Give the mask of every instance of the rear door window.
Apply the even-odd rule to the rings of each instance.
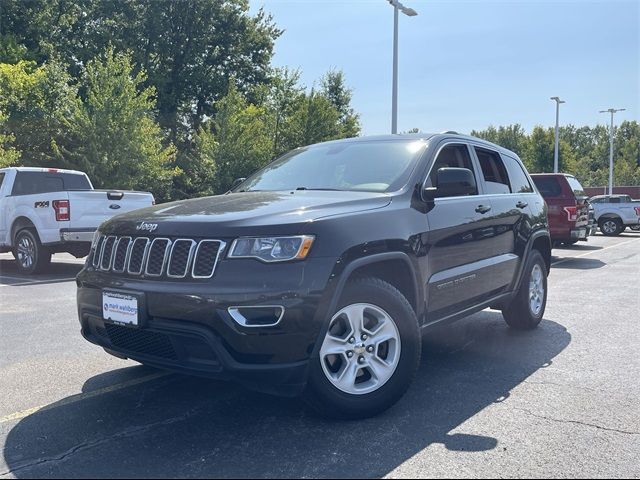
[[[497,152],[482,148],[475,147],[475,151],[478,158],[485,182],[485,189],[487,194],[507,194],[511,193],[509,177],[505,166],[500,156]]]
[[[537,177],[533,177],[533,180],[543,197],[557,197],[561,196],[562,190],[561,186],[557,178],[553,176],[541,176]]]
[[[507,168],[512,193],[528,193],[533,192],[533,188],[520,162],[511,157],[503,155],[502,158]]]

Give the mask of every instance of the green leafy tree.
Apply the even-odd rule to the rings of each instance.
[[[67,124],[78,142],[71,156],[75,165],[88,173],[97,186],[106,188],[151,189],[159,200],[168,200],[173,177],[180,172],[170,166],[175,154],[173,145],[164,148],[161,129],[152,117],[155,91],[153,87],[144,87],[145,72],[134,73],[130,56],[122,53],[118,54],[108,48],[104,54],[88,63],[82,77],[83,102],[76,102],[76,107]]]
[[[339,114],[340,134],[341,138],[349,138],[359,135],[361,128],[360,129],[359,117],[355,112],[351,105],[353,92],[346,85],[344,74],[341,70],[331,70],[324,75],[321,80],[321,94],[328,99]]]
[[[66,123],[77,103],[77,88],[63,66],[56,62],[49,62],[39,67],[32,61],[20,61],[15,64],[0,64],[0,108],[6,117],[4,130],[12,136],[14,147],[21,153],[21,164],[28,166],[54,166],[63,167],[68,166],[67,151],[72,148],[73,140]]]
[[[0,168],[16,165],[20,156],[18,151],[12,146],[13,136],[4,132],[4,128],[7,117],[0,110]]]

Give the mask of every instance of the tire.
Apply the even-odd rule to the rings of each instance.
[[[44,247],[41,243],[35,230],[30,228],[25,228],[16,233],[13,244],[14,244],[13,253],[19,272],[26,275],[29,275],[42,272],[48,267],[51,261],[51,253],[48,248]]]
[[[605,218],[600,220],[599,220],[598,224],[601,231],[604,235],[609,236],[616,236],[620,234],[624,229],[622,222],[619,218]]]
[[[532,250],[526,263],[520,287],[514,298],[507,308],[503,309],[502,312],[504,319],[510,327],[519,330],[530,330],[536,328],[542,320],[546,306],[547,294],[547,268],[541,253],[537,250]]]
[[[628,227],[633,231],[640,231],[640,225],[635,225]]]
[[[304,400],[322,416],[337,419],[360,419],[375,416],[390,408],[404,395],[415,377],[421,358],[421,336],[415,312],[402,293],[387,282],[373,277],[362,277],[347,284],[332,318],[320,349],[311,359],[308,382],[304,395]],[[356,331],[350,325],[354,319],[364,327]],[[339,354],[326,353],[332,348],[337,349]],[[360,336],[355,343],[351,343],[356,336]],[[372,375],[375,370],[379,375]],[[382,340],[396,336],[390,340]]]

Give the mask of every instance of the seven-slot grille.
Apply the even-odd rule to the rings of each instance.
[[[204,279],[213,277],[220,254],[224,248],[224,242],[217,240],[205,240],[157,238],[104,235],[97,240],[93,253],[92,264],[96,269],[137,276],[143,275],[148,278],[184,278],[189,276],[196,279]]]

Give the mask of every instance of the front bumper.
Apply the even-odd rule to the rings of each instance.
[[[153,366],[195,375],[235,381],[256,390],[285,395],[298,395],[306,384],[308,363],[326,316],[322,306],[329,303],[326,297],[331,289],[326,287],[335,262],[330,258],[277,265],[278,273],[274,276],[274,268],[251,260],[220,261],[213,279],[205,281],[172,281],[125,277],[89,269],[83,270],[78,277],[78,309],[83,337],[113,353]],[[138,327],[121,326],[104,320],[102,314],[102,293],[104,289],[136,295],[139,299],[140,323]],[[243,327],[229,312],[231,306],[281,305],[285,312],[277,325]]]

